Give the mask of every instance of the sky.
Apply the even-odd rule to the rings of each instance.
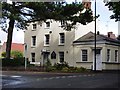
[[[97,27],[97,31],[100,31],[101,34],[105,34],[106,36],[107,32],[111,32],[112,31],[117,37],[118,33],[118,22],[114,22],[116,21],[114,19],[110,19],[110,15],[113,14],[111,10],[110,12],[107,7],[106,5],[105,7],[105,2],[104,4],[102,0],[96,0],[97,2],[97,10],[96,8],[97,16],[99,13],[100,17],[98,18]],[[13,38],[12,42],[17,43],[24,43],[24,34],[23,30],[21,30],[17,31],[15,28],[13,34]],[[7,41],[7,33],[3,32],[4,31],[0,30],[0,40],[2,41],[1,45],[2,43]],[[94,0],[91,0],[92,4],[91,8],[92,8],[94,14]],[[74,0],[65,0],[70,3],[76,1]],[[80,0],[75,0],[78,1],[82,1]]]

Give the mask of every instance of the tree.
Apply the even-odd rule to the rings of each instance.
[[[2,30],[3,30],[8,33],[7,39],[6,50],[6,58],[10,58],[11,45],[12,41],[12,36],[14,27],[15,27],[22,30],[26,29],[27,25],[28,25],[27,22],[35,20],[40,20],[44,21],[48,19],[52,19],[56,20],[63,21],[66,23],[65,26],[62,27],[67,30],[71,30],[76,23],[78,22],[84,25],[85,25],[93,20],[92,11],[89,9],[88,9],[83,13],[81,13],[84,9],[83,5],[80,3],[76,3],[68,4],[64,2],[12,2],[12,4],[6,3],[7,2],[2,2],[2,13],[1,24]],[[7,20],[9,20],[9,26],[7,26]],[[78,12],[80,12],[79,15],[78,16],[74,15],[79,13]],[[71,21],[73,23],[68,23],[67,21]],[[9,27],[8,28],[8,29],[5,28]]]
[[[116,2],[112,2],[112,0],[110,2],[106,2],[105,6],[108,6],[109,10],[112,11],[113,11],[113,15],[110,16],[111,19],[115,19],[115,21],[120,21],[120,1]]]
[[[23,53],[19,51],[11,51],[11,57],[16,59],[17,58],[23,58]],[[2,54],[2,57],[6,57],[6,52],[2,52],[1,56]]]

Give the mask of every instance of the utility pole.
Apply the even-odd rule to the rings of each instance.
[[[94,38],[95,36],[95,41],[94,54],[94,71],[96,71],[96,0],[95,1],[95,33]]]

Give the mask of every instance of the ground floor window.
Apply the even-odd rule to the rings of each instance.
[[[64,62],[64,52],[59,52],[59,59],[61,63]]]
[[[87,52],[88,54],[87,50],[82,50],[82,61],[87,61],[87,56],[88,58]]]
[[[107,49],[107,61],[110,61],[110,49]]]
[[[115,50],[115,62],[119,61],[118,60],[118,50]]]
[[[35,53],[31,53],[32,62],[35,62]]]

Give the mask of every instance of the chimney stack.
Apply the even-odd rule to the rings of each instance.
[[[116,39],[115,33],[114,35],[113,32],[108,32],[107,38],[108,37],[114,39]]]
[[[87,9],[91,9],[91,4],[90,0],[82,0],[82,2],[85,8]]]

